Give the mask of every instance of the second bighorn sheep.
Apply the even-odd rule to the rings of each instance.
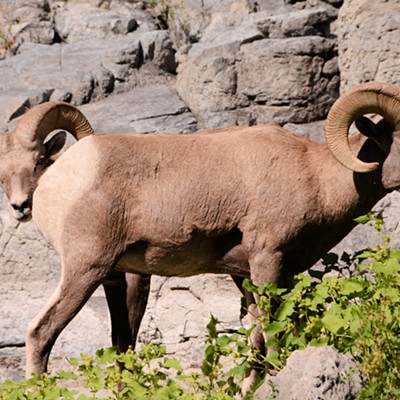
[[[116,271],[173,276],[186,276],[206,272],[250,276],[257,285],[269,281],[279,283],[310,267],[354,227],[354,218],[370,210],[376,202],[388,193],[400,187],[400,90],[394,85],[373,83],[361,85],[338,99],[329,113],[326,128],[327,146],[294,135],[277,126],[234,127],[201,132],[190,135],[91,135],[81,140],[58,159],[42,176],[33,197],[33,219],[44,236],[60,254],[62,265],[62,277],[58,287],[46,306],[30,324],[27,333],[27,375],[45,371],[52,346],[60,333],[79,311],[96,288]],[[390,123],[390,129],[385,121],[376,125],[361,115],[374,112],[381,115]],[[348,139],[349,127],[354,120],[365,136],[358,134]],[[5,172],[4,154],[1,150],[1,170]]]

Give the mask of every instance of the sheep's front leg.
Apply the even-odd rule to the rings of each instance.
[[[91,265],[74,265],[71,269],[69,265],[63,265],[63,271],[61,280],[56,290],[46,305],[34,319],[30,323],[28,327],[26,339],[26,377],[29,378],[32,373],[42,373],[46,371],[51,350],[57,338],[62,331],[77,314],[108,274],[110,270],[103,266]]]
[[[138,333],[143,316],[146,309],[148,297],[150,289],[150,275],[142,275],[118,273],[104,283],[104,288],[111,318],[112,336],[112,344],[117,347],[119,352],[125,352],[130,346],[134,349],[136,342]]]

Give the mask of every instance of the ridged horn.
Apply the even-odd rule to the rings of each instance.
[[[352,123],[358,118],[366,114],[373,113],[379,114],[391,123],[396,130],[400,130],[400,88],[392,84],[376,82],[372,82],[359,85],[346,94],[340,97],[333,105],[328,114],[325,130],[326,140],[329,148],[334,157],[344,166],[356,172],[369,172],[378,168],[379,164],[375,162],[367,163],[360,160],[353,154],[350,148],[348,139],[349,129]]]
[[[59,101],[50,101],[36,106],[26,112],[16,127],[15,134],[29,144],[33,144],[39,140],[43,142],[47,135],[54,130],[59,129],[63,129],[68,131],[78,140],[89,135],[94,134],[92,127],[84,115],[75,107],[67,103]]]

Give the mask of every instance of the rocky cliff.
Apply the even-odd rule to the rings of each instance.
[[[367,0],[227,0],[215,1],[177,0],[148,2],[113,0],[17,0],[12,2],[0,1],[0,130],[8,131],[26,110],[43,101],[61,99],[79,106],[98,133],[144,133],[148,132],[189,133],[199,129],[242,124],[277,123],[308,137],[323,141],[323,119],[339,93],[355,84],[371,80],[384,80],[400,85],[400,3],[396,0],[382,0],[371,2]],[[27,323],[38,311],[56,286],[59,274],[59,259],[36,231],[33,223],[18,224],[10,217],[6,198],[0,193],[0,379],[22,376],[24,336]],[[200,276],[184,279],[153,277],[151,295],[140,338],[166,343],[170,352],[176,353],[189,366],[195,366],[201,357],[206,325],[211,313],[219,317],[221,331],[231,331],[240,326],[240,296],[228,276]],[[103,292],[99,289],[78,316],[62,334],[53,350],[52,367],[64,363],[63,358],[110,345],[110,328]],[[400,213],[400,196],[393,195],[380,202],[378,208],[387,210],[389,228],[397,223]],[[357,228],[339,247],[351,251],[375,240],[361,228]]]

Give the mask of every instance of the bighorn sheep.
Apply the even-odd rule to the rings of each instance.
[[[58,287],[46,306],[30,324],[27,333],[27,374],[45,371],[51,349],[58,335],[79,311],[96,288],[115,271],[173,276],[186,276],[206,272],[250,276],[257,285],[267,281],[281,283],[295,274],[310,267],[356,225],[353,218],[370,210],[376,202],[388,193],[400,187],[400,90],[393,85],[373,83],[361,85],[338,99],[329,112],[326,128],[327,145],[296,136],[277,126],[231,127],[185,135],[89,135],[65,152],[41,177],[33,198],[33,218],[45,238],[60,254],[62,265],[62,277]],[[377,112],[387,120],[375,125],[361,115]],[[358,134],[348,139],[349,126],[356,120],[358,128],[368,137]],[[7,171],[6,155],[1,151],[2,170]]]
[[[78,140],[94,133],[87,119],[74,106],[61,102],[48,102],[35,107],[27,112],[22,118],[13,132],[0,134],[0,183],[11,204],[13,216],[19,221],[27,221],[31,219],[32,199],[33,193],[43,172],[54,162],[54,157],[58,156],[66,141],[66,132],[57,133],[45,142],[46,137],[53,131],[59,129],[66,129]],[[114,345],[118,345],[121,350],[125,350],[136,341],[136,335],[146,306],[149,287],[149,277],[130,274],[126,276],[121,273],[116,273],[104,283],[104,287],[112,321],[112,341]]]

